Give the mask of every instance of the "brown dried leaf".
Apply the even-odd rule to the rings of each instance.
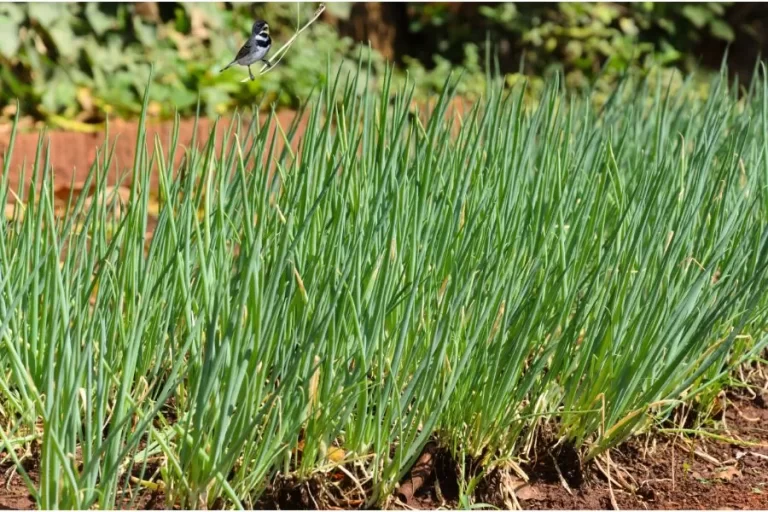
[[[510,476],[508,482],[515,494],[518,500],[525,501],[533,501],[542,499],[542,495],[540,491],[524,480],[518,477]]]
[[[715,473],[715,478],[726,481],[730,481],[734,479],[742,476],[741,471],[736,468],[735,466],[731,466],[723,469]]]

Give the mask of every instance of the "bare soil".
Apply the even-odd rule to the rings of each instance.
[[[724,413],[713,430],[701,430],[712,435],[686,436],[656,433],[638,437],[611,451],[610,467],[605,458],[582,465],[576,451],[566,446],[552,452],[543,451],[539,459],[521,467],[531,479],[527,483],[510,473],[492,472],[481,481],[474,496],[476,501],[507,509],[515,498],[523,509],[534,510],[588,509],[593,510],[630,509],[666,510],[671,509],[734,510],[768,508],[768,408],[765,394],[753,398],[731,395]],[[257,504],[258,509],[361,509],[366,499],[345,472],[333,472],[300,482],[288,477],[280,477],[270,486]],[[422,482],[407,475],[388,503],[391,509],[414,509],[459,508],[457,465],[447,453],[430,445],[426,451],[431,457],[422,457],[417,464]],[[0,470],[0,509],[34,509],[36,504],[18,474],[9,473],[11,466],[7,463]],[[129,497],[122,499],[124,508],[163,510],[167,506],[163,493],[147,491],[138,495],[131,506]],[[32,480],[38,482],[37,461],[34,457],[24,464]],[[422,485],[406,498],[401,492],[418,481]],[[431,469],[424,473],[425,459]],[[609,486],[608,471],[613,479]]]
[[[97,149],[102,152],[98,157],[103,164],[105,158],[102,150],[106,137],[104,131],[91,133],[51,130],[44,133],[40,164],[44,163],[48,149],[54,181],[54,189],[84,182],[97,156]],[[115,149],[107,180],[109,186],[115,185],[123,175],[133,167],[138,131],[138,122],[118,119],[109,123],[108,149]],[[28,128],[18,130],[11,157],[9,176],[10,189],[20,195],[21,169],[25,168],[23,185],[26,192],[32,178],[32,172],[40,140],[40,129],[32,131]],[[200,118],[195,131],[195,119],[182,119],[179,124],[178,141],[179,146],[175,152],[174,165],[178,166],[183,157],[185,148],[191,147],[194,133],[199,150],[208,142],[215,121],[205,118]],[[156,138],[158,139],[167,159],[173,135],[173,121],[147,121],[146,142],[150,158],[154,152]],[[455,98],[446,112],[446,117],[453,120],[453,133],[458,133],[461,122],[468,114],[470,106],[464,99]],[[0,124],[0,170],[4,169],[5,159],[10,144],[11,128],[8,124]],[[217,154],[221,149],[226,135],[232,126],[234,118],[224,118],[216,124],[215,145]],[[296,111],[282,110],[275,115],[283,130],[287,132],[297,115]],[[309,115],[306,111],[291,142],[292,149],[296,151],[306,129]],[[284,147],[283,137],[275,132],[275,127],[271,125],[266,147],[270,146],[276,136],[274,150],[278,155]],[[425,121],[427,111],[434,107],[433,102],[421,105],[413,104]],[[251,121],[251,117],[244,115],[239,119],[244,133]],[[156,190],[158,179],[155,167],[150,179],[150,186]],[[262,113],[260,119],[262,127],[269,116]],[[129,176],[121,183],[126,186],[132,183]],[[8,204],[15,202],[14,194],[9,194]]]
[[[731,395],[716,430],[708,431],[712,436],[700,435],[696,437],[656,433],[637,437],[610,452],[610,468],[604,457],[582,466],[574,450],[562,449],[555,451],[553,458],[544,450],[538,460],[521,467],[531,479],[527,483],[507,473],[493,472],[479,484],[475,499],[502,508],[510,508],[511,497],[504,495],[504,490],[513,489],[521,508],[531,510],[607,510],[618,509],[653,510],[686,509],[721,510],[768,509],[768,410],[764,393],[753,398]],[[458,507],[458,487],[454,462],[445,456],[439,457],[432,478],[408,503],[396,503],[397,508],[432,509],[443,506],[450,508]],[[609,471],[613,480],[610,486],[607,477]]]
[[[117,120],[110,122],[108,141],[104,132],[88,133],[52,130],[45,133],[41,155],[41,163],[45,162],[46,152],[50,147],[50,160],[54,181],[54,188],[67,187],[72,183],[83,183],[97,157],[97,149],[101,152],[99,159],[104,163],[105,156],[102,149],[106,140],[111,151],[114,145],[114,153],[107,180],[109,185],[115,185],[121,176],[133,167],[138,131],[138,122]],[[23,185],[25,193],[31,181],[33,168],[40,140],[40,133],[36,131],[19,131],[16,136],[10,163],[9,177],[10,189],[20,195],[18,186]],[[153,156],[157,136],[167,159],[173,135],[173,122],[148,122],[146,137],[149,156]],[[195,127],[195,119],[184,119],[179,124],[178,141],[179,147],[175,152],[174,163],[177,167],[184,156],[184,148],[191,148]],[[196,141],[199,150],[208,141],[215,122],[206,118],[198,120]],[[234,122],[232,118],[222,120],[216,125],[215,146],[217,153],[221,150],[224,138]],[[0,128],[0,155],[7,155],[12,127],[3,124]],[[277,113],[277,120],[286,132],[297,114],[288,110]],[[306,117],[299,125],[294,141],[294,149],[306,128]],[[278,135],[275,144],[275,151],[281,151],[284,145],[282,137]],[[158,177],[154,171],[150,179],[150,184],[153,189],[157,187]],[[243,118],[240,123],[245,132],[251,119]],[[24,169],[24,184],[20,183],[22,165]],[[9,194],[8,203],[16,202],[13,194]],[[129,175],[122,183],[127,186],[131,183]],[[275,133],[271,131],[268,138],[268,146]],[[262,124],[267,116],[261,115]]]

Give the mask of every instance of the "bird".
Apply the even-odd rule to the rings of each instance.
[[[222,72],[235,64],[247,67],[251,81],[255,79],[250,66],[259,61],[263,62],[270,68],[272,64],[265,58],[270,49],[272,42],[269,33],[269,27],[266,21],[262,20],[258,20],[253,23],[251,34],[249,38],[240,49],[233,60],[219,72]]]

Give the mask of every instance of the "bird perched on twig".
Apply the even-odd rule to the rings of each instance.
[[[253,64],[259,61],[263,62],[270,68],[271,64],[266,58],[272,43],[269,33],[269,26],[264,20],[258,20],[253,24],[251,35],[239,51],[233,61],[221,70],[221,72],[236,64],[247,67],[251,81],[255,79],[250,67]]]

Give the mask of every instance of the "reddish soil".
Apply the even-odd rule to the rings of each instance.
[[[547,454],[522,468],[531,479],[528,483],[514,476],[491,473],[478,487],[476,499],[503,509],[509,508],[510,496],[504,496],[501,487],[513,488],[521,508],[531,510],[592,510],[629,509],[641,510],[696,509],[713,510],[768,509],[768,394],[764,391],[756,399],[733,395],[716,431],[708,431],[722,438],[673,436],[658,433],[633,439],[611,452],[610,474],[614,482],[609,487],[605,459],[581,466],[574,450],[558,450],[553,457]],[[433,509],[441,506],[458,507],[458,489],[454,461],[439,458],[430,481],[407,504],[397,503],[398,508]]]
[[[96,158],[97,148],[102,162],[105,158],[104,152],[105,132],[85,133],[53,130],[46,132],[41,158],[44,163],[47,145],[50,144],[50,156],[55,188],[69,186],[73,179],[75,183],[83,182]],[[116,145],[108,179],[110,185],[115,184],[120,176],[132,169],[139,123],[117,120],[109,123],[109,149]],[[18,194],[22,164],[25,170],[24,191],[29,186],[40,136],[39,132],[19,131],[16,136],[10,165],[9,180],[11,189]],[[159,140],[167,158],[169,152],[173,131],[173,122],[148,122],[146,138],[150,158],[154,152],[155,137]],[[179,164],[186,148],[190,147],[195,130],[193,118],[180,121],[178,139],[180,147],[176,149],[175,164]],[[208,141],[214,122],[206,118],[200,118],[197,128],[197,144],[200,148]],[[216,127],[215,150],[220,152],[223,140],[234,120],[225,118]],[[4,124],[0,129],[0,156],[7,153],[12,129]],[[297,113],[289,111],[281,111],[275,116],[286,132]],[[301,122],[294,138],[294,149],[306,129],[306,122]],[[276,152],[282,150],[283,144],[282,136],[278,136],[275,145]],[[243,134],[248,128],[250,118],[243,118],[241,122]],[[157,175],[153,173],[151,183],[153,188],[157,186]],[[13,195],[9,194],[8,203],[16,202]],[[262,125],[268,116],[260,115]],[[268,146],[272,138],[272,131],[268,139]],[[123,184],[128,185],[130,181],[129,177]]]
[[[589,509],[648,509],[655,510],[678,509],[768,509],[768,397],[765,393],[755,398],[731,396],[725,413],[717,423],[717,430],[707,431],[728,440],[702,436],[688,437],[659,434],[635,438],[612,452],[610,472],[614,482],[609,488],[604,458],[581,467],[575,450],[565,447],[522,467],[530,477],[528,484],[510,474],[492,473],[478,486],[475,499],[505,509],[511,496],[502,491],[513,489],[522,509],[540,510]],[[306,482],[294,482],[290,477],[278,479],[257,504],[258,508],[279,509],[359,509],[365,502],[353,483],[340,472],[323,479],[318,476]],[[431,469],[419,488],[403,502],[403,490],[418,481],[407,476],[389,503],[393,509],[459,508],[456,463],[443,452],[436,452],[430,445]],[[0,471],[0,509],[33,509],[36,505],[18,474],[7,480],[10,465],[6,464]],[[166,505],[162,494],[147,492],[136,497],[132,508],[145,509],[163,509]],[[36,461],[31,460],[25,465],[34,482],[38,478]],[[125,498],[125,506],[130,507],[130,498]]]
[[[75,184],[84,182],[96,158],[97,148],[102,162],[105,158],[104,150],[105,132],[89,133],[53,130],[46,132],[41,157],[41,164],[45,161],[46,149],[50,145],[50,158],[54,181],[54,188],[69,187],[73,180]],[[110,121],[108,148],[114,147],[114,155],[108,178],[108,184],[113,185],[128,171],[132,169],[138,130],[138,122],[119,120]],[[24,189],[25,193],[30,182],[40,136],[39,131],[26,126],[17,133],[12,155],[9,175],[10,189],[18,194],[22,165],[25,170]],[[173,121],[162,122],[147,120],[146,144],[150,158],[154,152],[156,136],[168,157],[173,131]],[[175,166],[181,162],[185,148],[190,147],[194,133],[194,119],[184,119],[180,121],[178,138],[179,146],[175,154]],[[455,98],[447,111],[447,118],[453,117],[453,132],[458,133],[459,124],[468,114],[470,106],[463,99]],[[11,125],[0,123],[0,171],[5,165],[4,159],[10,143]],[[208,140],[214,124],[210,119],[200,118],[197,128],[197,145],[202,148]],[[215,144],[217,155],[221,148],[223,140],[234,120],[230,118],[221,120],[216,127]],[[275,116],[286,134],[296,116],[296,112],[282,109]],[[300,123],[291,145],[296,151],[307,126],[308,112]],[[426,112],[435,105],[430,104],[418,105],[422,118],[426,122]],[[248,129],[251,117],[245,115],[241,118],[242,134]],[[279,154],[284,145],[283,137],[278,134],[274,150]],[[157,186],[157,176],[155,167],[150,181],[153,189]],[[268,136],[266,147],[270,146],[275,129],[272,125]],[[269,116],[261,113],[260,121],[263,125]],[[15,202],[13,195],[9,194],[8,203]],[[129,176],[122,184],[130,185]]]

